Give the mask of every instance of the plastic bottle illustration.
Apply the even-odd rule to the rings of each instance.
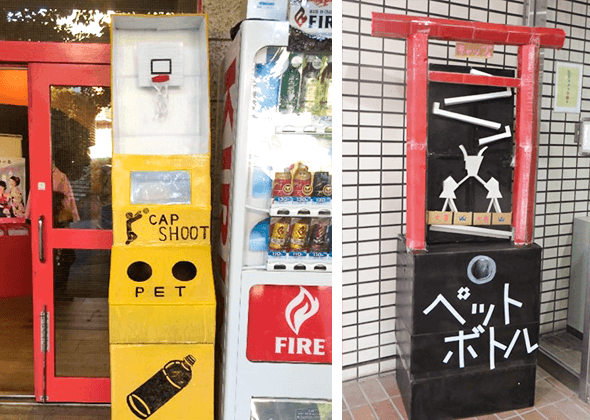
[[[134,391],[127,396],[127,403],[132,412],[140,419],[146,419],[166,403],[179,392],[188,385],[192,377],[192,372],[191,367],[197,360],[190,354],[182,360],[173,360],[169,362],[159,371]]]

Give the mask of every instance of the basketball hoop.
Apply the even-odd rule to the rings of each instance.
[[[155,119],[159,120],[163,120],[167,114],[168,96],[168,83],[170,79],[168,75],[160,75],[152,77],[152,85],[156,90],[157,94],[156,101],[156,110]]]

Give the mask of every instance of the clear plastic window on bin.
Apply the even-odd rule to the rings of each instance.
[[[191,180],[189,171],[135,171],[131,173],[131,204],[156,204],[160,205],[173,204],[191,204]]]

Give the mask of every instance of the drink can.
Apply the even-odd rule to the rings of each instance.
[[[289,246],[291,250],[296,251],[305,251],[307,247],[307,243],[309,228],[309,220],[304,218],[300,218],[294,220],[291,231],[291,236]]]
[[[293,186],[291,182],[291,173],[288,171],[284,172],[276,172],[272,192],[273,197],[277,197],[290,196],[293,192]]]
[[[315,172],[313,180],[313,197],[329,197],[332,195],[332,191],[330,179],[330,174],[327,172]]]
[[[285,250],[288,240],[289,227],[290,226],[288,218],[276,218],[273,224],[272,223],[271,236],[269,242],[269,248],[272,250]]]
[[[318,252],[325,252],[327,248],[327,232],[331,222],[329,218],[323,218],[321,219],[315,219],[312,223],[312,230],[310,242],[310,247],[311,251]]]
[[[300,162],[296,166],[296,168],[293,177],[293,191],[292,195],[296,197],[307,197],[311,196],[313,192],[312,179],[311,173],[309,171],[307,166]]]

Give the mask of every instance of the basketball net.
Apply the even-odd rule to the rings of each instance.
[[[168,91],[169,75],[160,75],[152,77],[152,85],[156,90],[157,94],[156,99],[156,111],[154,119],[163,120],[167,116],[168,98]]]

